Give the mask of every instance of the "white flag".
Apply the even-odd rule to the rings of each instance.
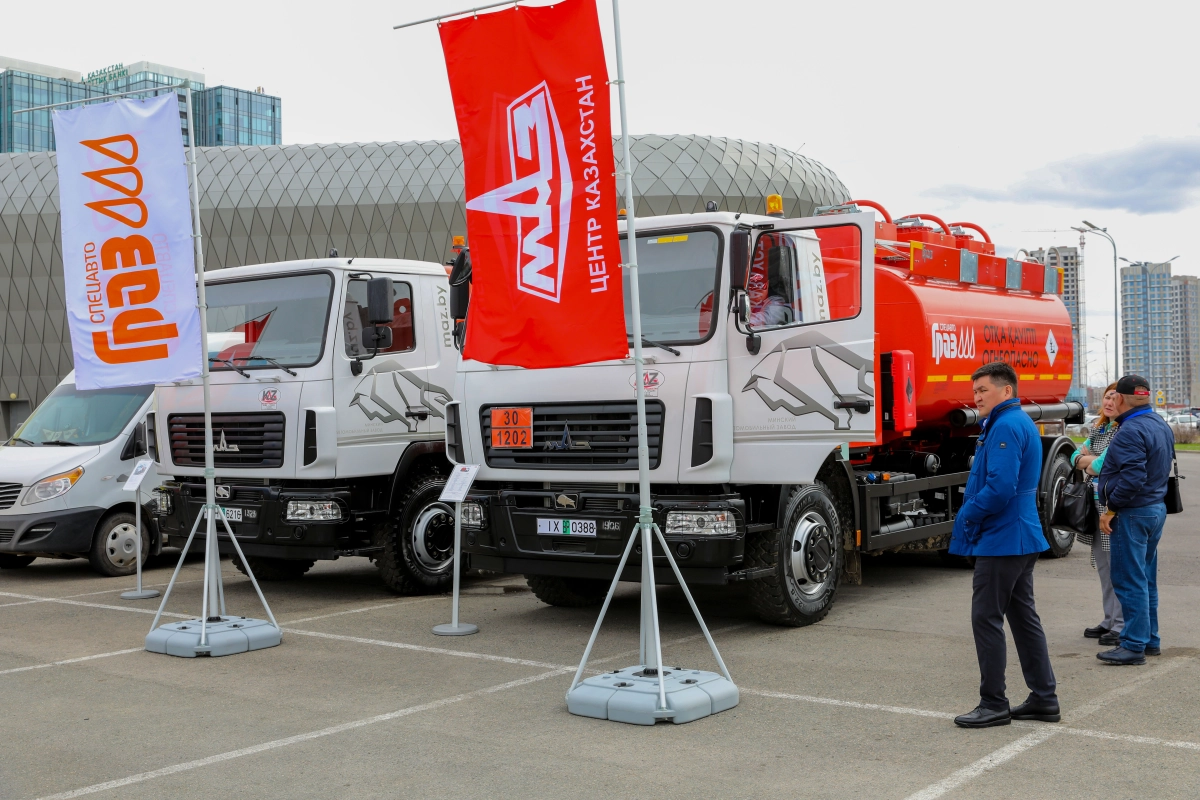
[[[54,113],[53,120],[57,152],[66,301],[78,386],[81,390],[167,382],[201,375],[200,324],[196,298],[190,200],[176,93],[146,100],[121,100]]]

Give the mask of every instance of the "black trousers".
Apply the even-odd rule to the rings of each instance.
[[[1019,658],[1025,682],[1031,693],[1030,697],[1043,702],[1057,702],[1056,681],[1050,662],[1045,634],[1035,607],[1033,584],[1033,571],[1039,554],[1019,556],[978,557],[975,565],[972,604],[972,625],[981,676],[980,689],[981,705],[992,710],[1004,710],[1010,707],[1005,693],[1006,643],[1002,621],[1007,618]]]

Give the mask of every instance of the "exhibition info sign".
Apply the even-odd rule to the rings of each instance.
[[[521,7],[454,20],[439,25],[463,153],[467,220],[472,268],[472,298],[463,357],[490,363],[536,368],[560,367],[626,357],[629,351],[624,318],[607,70],[594,0],[567,0],[551,6]]]
[[[200,323],[197,305],[189,191],[175,92],[162,96],[145,100],[121,100],[54,113],[53,119],[57,153],[66,300],[78,387],[83,390],[167,382],[200,376]]]

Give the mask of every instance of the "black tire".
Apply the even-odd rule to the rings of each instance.
[[[27,567],[34,562],[37,556],[24,556],[12,554],[0,554],[0,569],[18,569]]]
[[[1050,522],[1054,515],[1063,488],[1070,479],[1072,470],[1068,456],[1061,450],[1053,458],[1043,478],[1044,484],[1045,499],[1039,511],[1044,536],[1050,549],[1042,554],[1047,557],[1062,558],[1069,554],[1075,541],[1077,531],[1061,526],[1052,526]]]
[[[438,500],[445,482],[445,474],[437,468],[426,468],[411,476],[397,507],[396,524],[381,526],[376,535],[384,548],[375,562],[385,586],[397,593],[408,594],[443,591],[449,587],[453,579],[453,507]]]
[[[256,579],[263,582],[270,582],[298,580],[316,564],[314,560],[272,558],[266,557],[248,556],[247,560]],[[232,560],[235,568],[242,574],[246,574],[246,569],[239,556],[235,555]]]
[[[91,548],[88,554],[90,564],[95,571],[105,576],[114,577],[133,575],[137,572],[135,514],[128,512],[114,512],[103,518],[95,531]],[[141,536],[143,566],[150,552],[151,532],[143,519]]]
[[[600,605],[607,593],[610,583],[605,580],[573,578],[567,578],[556,576],[526,575],[525,579],[533,594],[542,602],[556,607],[579,608],[590,607]]]
[[[752,607],[759,618],[769,623],[797,627],[813,624],[826,616],[834,600],[842,567],[841,527],[835,505],[826,486],[819,482],[794,489],[787,498],[783,529],[753,534],[747,538],[746,559],[750,568],[775,567],[774,572],[766,578],[750,582],[750,598]],[[802,576],[796,577],[796,564],[800,565]]]

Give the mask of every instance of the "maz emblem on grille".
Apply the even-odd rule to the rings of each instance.
[[[239,452],[239,447],[236,443],[231,445],[227,443],[224,429],[221,432],[219,443],[214,448],[214,452]]]
[[[543,442],[543,449],[556,451],[579,450],[591,450],[591,443],[586,441],[580,442],[573,441],[570,433],[569,424],[564,424],[562,437],[558,442],[550,441]]]

